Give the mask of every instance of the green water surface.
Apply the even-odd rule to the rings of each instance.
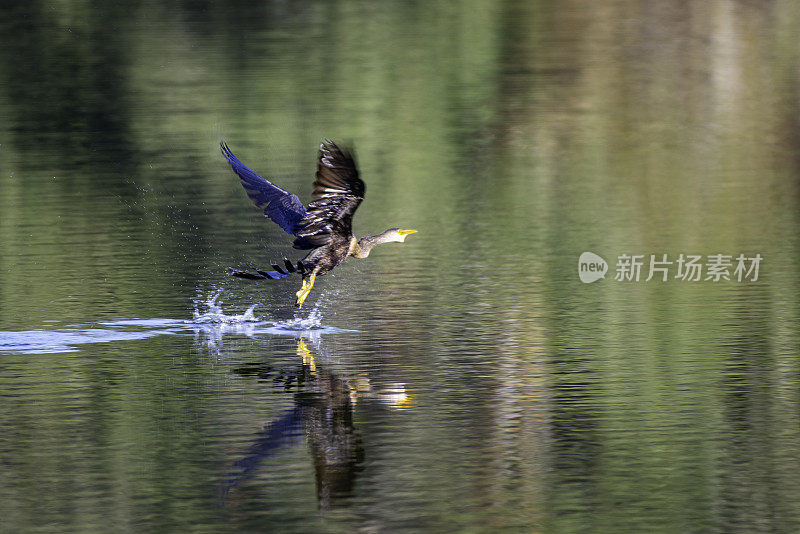
[[[0,532],[36,532],[787,532],[800,532],[800,275],[800,5],[794,2],[697,1],[221,2],[10,2],[0,7]],[[291,308],[299,280],[252,282],[226,277],[225,268],[301,256],[284,233],[253,208],[218,150],[221,139],[248,165],[309,201],[319,140],[325,137],[354,145],[367,192],[353,224],[359,236],[394,226],[419,230],[402,245],[389,243],[319,279],[302,313]],[[685,280],[649,276],[650,254],[674,262],[682,255],[763,257],[757,279]],[[578,256],[588,250],[608,261],[606,278],[585,285],[578,277]],[[643,256],[640,280],[614,280],[620,255]],[[236,319],[253,306],[254,321]]]

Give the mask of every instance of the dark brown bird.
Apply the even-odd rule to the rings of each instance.
[[[321,276],[329,272],[350,256],[365,259],[376,245],[389,242],[404,242],[407,236],[417,231],[410,229],[389,228],[380,234],[358,238],[352,235],[352,217],[365,195],[365,184],[360,178],[352,153],[342,149],[326,138],[320,145],[317,169],[313,195],[315,199],[306,208],[297,196],[286,191],[263,178],[240,162],[225,143],[221,143],[221,151],[239,178],[248,195],[259,208],[263,208],[264,214],[288,233],[296,236],[293,246],[297,249],[311,250],[306,256],[295,264],[285,258],[283,267],[273,264],[273,271],[228,269],[229,275],[250,279],[281,279],[298,272],[302,277],[302,287],[297,293],[296,306],[300,308],[312,289],[316,276]]]

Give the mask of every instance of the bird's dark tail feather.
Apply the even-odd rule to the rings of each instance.
[[[288,277],[292,274],[297,273],[302,275],[306,273],[306,268],[302,261],[298,261],[295,266],[290,260],[285,258],[283,267],[276,264],[271,265],[276,270],[268,271],[261,270],[248,265],[249,271],[232,268],[228,268],[227,271],[230,276],[254,280],[269,279],[280,279]]]

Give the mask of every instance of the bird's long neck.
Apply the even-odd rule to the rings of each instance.
[[[353,257],[361,259],[368,257],[370,250],[379,244],[396,241],[391,237],[392,231],[388,230],[376,235],[368,236],[357,239],[353,237],[351,242],[350,253]]]

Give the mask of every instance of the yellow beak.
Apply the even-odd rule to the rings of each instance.
[[[407,235],[412,234],[417,232],[417,230],[413,229],[398,229],[398,233],[401,235]]]

